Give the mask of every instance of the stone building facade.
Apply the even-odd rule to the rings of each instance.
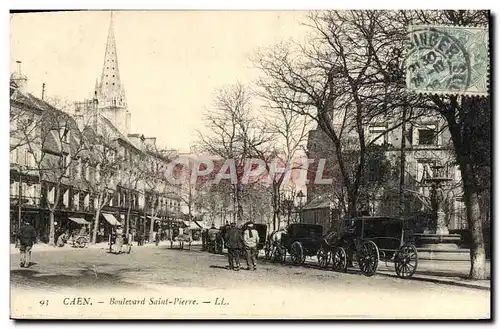
[[[91,99],[76,103],[71,110],[62,111],[27,92],[28,78],[21,73],[20,67],[10,77],[10,180],[11,232],[15,233],[22,219],[33,223],[40,241],[47,242],[50,230],[49,209],[53,210],[56,231],[75,229],[84,222],[92,224],[97,215],[100,221],[98,239],[106,239],[112,226],[120,223],[128,229],[147,233],[151,227],[156,231],[163,227],[163,221],[171,222],[182,218],[180,210],[180,186],[169,184],[165,174],[167,163],[176,155],[159,148],[156,144],[156,139],[130,133],[131,114],[128,110],[123,85],[120,80],[117,52],[111,16],[101,78],[96,84]]]
[[[450,229],[466,229],[465,207],[462,201],[461,179],[459,169],[455,162],[451,137],[444,121],[437,117],[423,116],[405,125],[405,134],[403,135],[403,126],[390,122],[376,122],[365,125],[365,138],[368,143],[378,145],[391,165],[392,176],[390,180],[378,189],[369,203],[360,209],[373,215],[381,215],[396,216],[401,214],[401,190],[403,194],[403,212],[408,215],[413,214],[427,215],[431,212],[430,203],[430,183],[426,180],[432,177],[437,165],[444,166],[445,175],[450,179],[444,186],[447,221]],[[331,226],[331,222],[343,217],[342,209],[337,208],[339,191],[342,187],[342,181],[338,171],[335,150],[331,141],[323,131],[318,128],[309,132],[307,147],[308,159],[326,159],[324,178],[333,178],[333,185],[318,185],[311,181],[307,185],[307,199],[308,203],[304,208],[304,221],[311,223],[330,223],[323,226]],[[400,184],[400,165],[404,155],[404,182],[402,190]],[[352,150],[356,148],[356,141],[349,146],[345,150]],[[403,138],[405,138],[404,153],[401,152]],[[352,134],[351,139],[357,141],[356,135]],[[330,216],[331,220],[324,220],[324,216]]]

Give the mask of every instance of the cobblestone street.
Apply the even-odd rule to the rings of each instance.
[[[311,260],[304,266],[281,265],[260,261],[257,271],[230,271],[226,269],[226,256],[201,252],[199,246],[193,246],[192,251],[172,249],[166,245],[134,247],[131,254],[114,255],[103,248],[94,248],[37,251],[35,245],[33,259],[34,265],[27,269],[18,267],[18,253],[11,254],[11,277],[12,289],[19,297],[25,292],[42,290],[52,293],[65,293],[72,290],[110,292],[125,291],[155,294],[175,291],[180,293],[189,287],[190,295],[197,291],[201,295],[218,292],[241,301],[256,299],[252,304],[259,309],[255,316],[266,316],[259,304],[278,303],[267,310],[279,312],[282,307],[291,312],[283,313],[285,317],[293,317],[295,308],[313,303],[327,307],[329,314],[318,308],[307,307],[307,312],[299,315],[342,317],[359,316],[444,317],[459,314],[463,317],[484,317],[489,314],[490,292],[488,288],[477,288],[461,287],[455,282],[436,283],[418,276],[413,280],[402,280],[396,277],[390,264],[380,263],[378,273],[372,277],[365,277],[354,269],[344,274],[320,269]],[[456,298],[467,299],[466,306],[451,302]]]

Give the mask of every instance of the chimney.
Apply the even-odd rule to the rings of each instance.
[[[144,142],[146,146],[148,146],[152,148],[155,148],[156,141],[156,137],[146,137]]]
[[[21,61],[16,61],[17,66],[17,70],[15,73],[11,74],[11,79],[15,82],[18,87],[18,91],[22,93],[26,93],[27,89],[27,77],[22,74],[21,69]]]

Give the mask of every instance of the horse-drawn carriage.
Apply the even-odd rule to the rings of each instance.
[[[209,252],[217,254],[222,254],[224,247],[224,237],[225,227],[218,229],[214,227],[213,227],[205,231],[206,237],[206,250]]]
[[[275,261],[285,262],[287,254],[290,254],[290,258],[293,264],[298,265],[304,264],[306,257],[316,256],[321,245],[321,240],[323,231],[323,227],[320,225],[299,223],[295,223],[288,226],[285,231],[280,232],[280,238],[275,238],[271,235],[269,239],[268,247],[272,251],[266,250],[268,257]]]
[[[415,273],[418,263],[418,254],[413,239],[412,221],[402,218],[380,217],[357,217],[343,221],[341,228],[338,232],[333,231],[324,236],[317,254],[320,267],[327,268],[331,262],[333,270],[345,272],[348,266],[352,264],[355,255],[359,270],[368,277],[375,274],[380,260],[387,262],[390,261],[394,262],[396,274],[402,278],[409,278]]]

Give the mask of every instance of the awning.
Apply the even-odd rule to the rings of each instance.
[[[79,224],[82,224],[85,225],[90,223],[85,220],[86,219],[74,217],[69,217],[70,220]]]
[[[162,218],[157,217],[153,217],[153,220],[159,220]],[[147,218],[150,219],[152,218],[152,216],[148,215],[147,214]],[[145,217],[143,216],[139,216],[142,218],[140,219],[145,219]]]
[[[188,222],[190,221],[183,221],[183,223],[185,226],[186,227],[193,230],[194,228],[194,230],[202,228],[201,226],[194,221]]]
[[[202,221],[194,221],[194,222],[198,227],[202,229],[206,228]]]
[[[113,226],[117,226],[122,224],[114,217],[114,215],[106,213],[104,213],[102,214],[106,221]]]

